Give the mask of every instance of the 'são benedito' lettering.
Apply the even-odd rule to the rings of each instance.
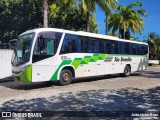
[[[127,61],[132,61],[132,58],[129,57],[125,58],[127,57],[122,57],[118,58],[120,57],[115,57],[115,60],[113,61],[118,62],[127,62],[125,61],[129,62]]]

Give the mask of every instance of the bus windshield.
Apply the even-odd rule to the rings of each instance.
[[[12,64],[16,66],[23,64],[27,62],[29,62],[30,58],[31,49],[33,40],[35,35],[35,33],[30,33],[28,34],[24,34],[26,35],[19,36],[16,46],[16,49],[15,47],[14,52],[12,58]]]

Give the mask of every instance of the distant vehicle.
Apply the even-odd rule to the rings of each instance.
[[[51,28],[39,28],[41,29],[36,29],[25,32],[21,34],[18,38],[17,44],[12,58],[12,71],[13,77],[17,80],[28,82],[52,81],[56,81],[58,80],[61,85],[67,85],[72,82],[73,78],[102,75],[113,74],[119,73],[126,77],[130,75],[131,72],[140,71],[146,69],[148,65],[148,59],[149,55],[148,48],[148,44],[146,43],[120,39],[116,37],[85,32],[78,32],[66,30]]]
[[[17,39],[13,39],[9,41],[9,47],[10,49],[14,49],[17,41]]]
[[[9,44],[7,43],[0,43],[0,49],[9,49]]]

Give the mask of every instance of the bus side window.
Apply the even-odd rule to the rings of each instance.
[[[99,43],[98,39],[93,38],[89,38],[88,41],[88,52],[91,53],[99,53],[100,52],[99,49]]]
[[[100,40],[99,49],[100,49],[100,53],[105,53],[106,54],[107,53],[106,48],[106,41],[104,40]]]
[[[141,55],[140,45],[136,44],[137,54],[137,55]]]
[[[88,53],[88,38],[87,37],[83,37],[83,51],[84,53]]]
[[[125,54],[130,54],[130,50],[129,47],[130,49],[129,43],[125,43]]]
[[[129,45],[131,45],[130,49],[131,47],[131,53],[132,55],[136,55],[136,44],[132,43]]]
[[[145,47],[144,53],[145,55],[148,54],[148,46],[146,44]]]
[[[111,43],[108,39],[106,42],[106,46],[107,54],[111,54],[112,53],[111,50],[112,52],[111,47]]]
[[[94,51],[95,41],[91,38],[89,38],[87,44],[88,42],[88,52],[90,53],[94,53]]]
[[[100,53],[100,47],[99,49],[100,45],[99,47],[100,41],[101,40],[97,39],[95,40],[94,53]]]
[[[82,52],[82,44],[81,41],[82,43],[81,36],[69,34],[66,34],[64,38],[60,53],[61,54],[73,53]]]
[[[119,42],[119,44],[120,48],[119,46],[120,52],[118,53],[122,54],[125,54],[125,43],[123,42]]]
[[[145,55],[148,54],[148,46],[146,45],[142,45],[141,48],[141,55]]]
[[[119,49],[118,42],[112,41],[112,53],[114,54],[118,54],[119,53]]]

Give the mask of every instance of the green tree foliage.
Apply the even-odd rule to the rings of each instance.
[[[63,1],[58,1],[58,0],[54,2],[55,3],[50,5],[49,20],[49,26],[52,27],[60,28],[65,29],[74,30],[79,31],[77,30],[85,31],[86,25],[86,14],[85,14],[81,11],[76,4],[77,4],[77,2],[76,0],[66,1],[67,2]],[[97,26],[98,26],[96,22],[95,23],[95,19],[94,15],[91,15],[90,20],[90,28],[91,28],[90,32],[95,32],[97,33],[98,31]]]
[[[66,2],[68,1],[64,1],[60,0],[62,1],[56,0],[58,1],[51,2],[49,11],[50,11],[49,14],[49,27],[59,28],[73,30],[84,30],[85,26],[84,28],[85,22],[85,18],[83,14],[81,14],[81,13],[74,4],[77,2],[75,1],[71,1],[73,0]]]
[[[142,3],[138,2],[134,2],[130,3],[128,6],[120,5],[117,9],[117,13],[113,14],[110,14],[109,17],[109,29],[112,29],[112,34],[116,34],[114,33],[119,30],[119,34],[120,38],[125,39],[130,39],[130,32],[131,30],[134,34],[138,32],[141,34],[141,31],[145,28],[143,27],[144,23],[143,20],[141,16],[146,16],[147,14],[144,9],[136,9],[133,7],[141,7],[142,5]]]
[[[21,33],[27,30],[36,28],[43,27],[44,21],[43,22],[44,15],[44,11],[43,13],[44,7],[43,0],[0,0],[0,41],[3,42],[8,42],[8,40],[16,38]],[[82,30],[84,31],[86,27],[86,14],[82,14],[82,11],[78,9],[77,4],[77,0],[48,0],[48,15],[49,27],[66,29],[73,30]],[[90,24],[91,32],[98,32],[97,25],[94,15],[91,15],[90,20]]]
[[[105,20],[106,28],[106,32],[105,30],[107,36],[108,33],[108,18],[109,14],[112,14],[112,12],[111,8],[115,10],[117,9],[116,3],[120,2],[118,1],[120,0],[105,0],[105,6],[103,3],[101,6],[102,9],[105,13],[106,19]]]
[[[80,4],[82,12],[86,15],[86,31],[88,31],[89,33],[90,29],[90,15],[95,12],[96,8],[96,4],[95,0],[81,0],[81,6]]]
[[[0,0],[0,41],[4,42],[8,42],[8,40],[15,38],[21,33],[27,30],[35,28],[42,26],[43,21],[43,17],[41,11],[41,2],[40,4],[39,0]]]
[[[92,27],[90,30],[90,25],[92,22],[90,17],[94,17],[93,16],[96,10],[96,5],[99,5],[100,8],[107,13],[107,11],[109,12],[111,11],[109,6],[108,4],[109,2],[107,1],[114,1],[112,0],[79,0],[80,2],[79,8],[81,8],[82,13],[85,14],[86,18],[86,31],[91,32],[92,30],[91,31]],[[111,2],[110,5],[112,4]]]
[[[153,59],[158,60],[159,60],[159,64],[160,62],[160,36],[154,32],[152,32],[148,34],[148,41],[149,47],[150,59],[155,60]]]

